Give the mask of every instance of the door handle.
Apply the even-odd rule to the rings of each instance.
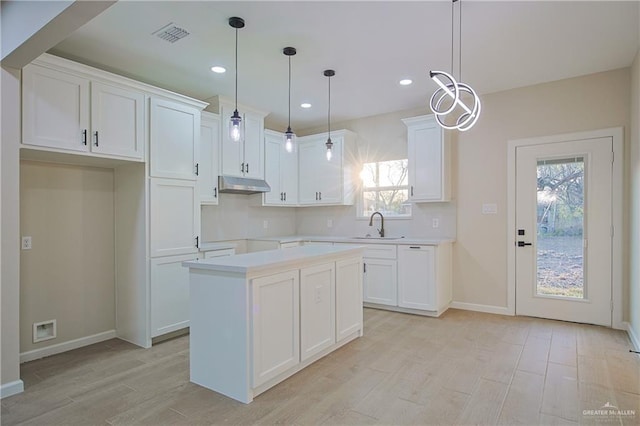
[[[532,246],[532,243],[527,243],[523,241],[518,241],[517,244],[518,247]]]

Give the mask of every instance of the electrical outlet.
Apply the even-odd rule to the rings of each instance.
[[[333,224],[333,220],[331,219],[327,219],[327,226],[328,228],[332,228]]]
[[[23,236],[22,239],[21,246],[22,250],[31,250],[32,248],[32,237],[30,236]]]
[[[263,227],[264,229],[268,229],[268,220],[264,220],[263,223]]]
[[[433,218],[432,221],[432,228],[439,228],[439,219],[437,218]]]

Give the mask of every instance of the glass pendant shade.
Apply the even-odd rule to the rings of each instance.
[[[242,118],[239,114],[237,110],[235,110],[229,121],[229,136],[232,141],[237,142],[241,141],[243,138],[243,131]]]
[[[296,134],[292,131],[290,127],[288,127],[286,132],[284,133],[285,147],[286,152],[291,153],[295,152],[296,148],[296,138],[297,140]]]
[[[331,161],[332,157],[332,150],[333,144],[330,138],[328,138],[328,139],[325,145],[326,145],[327,150],[326,151],[326,155],[327,161]]]

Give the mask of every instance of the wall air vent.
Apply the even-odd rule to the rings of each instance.
[[[170,23],[151,34],[168,42],[173,43],[189,35],[190,33],[184,29],[179,27],[173,23]]]

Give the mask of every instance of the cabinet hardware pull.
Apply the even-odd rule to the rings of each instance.
[[[198,176],[199,176],[199,163],[196,163],[195,168],[195,175]]]
[[[285,191],[284,193],[284,201],[286,201],[286,195],[287,195]]]
[[[363,272],[366,273],[366,263],[363,263]]]
[[[98,131],[96,131],[94,132],[95,140],[95,145],[96,147],[99,146],[98,133]]]
[[[196,248],[199,248],[199,236],[197,236],[195,237],[196,243]]]
[[[319,200],[322,200],[322,194],[323,193],[319,192]]]
[[[241,172],[243,173],[245,172],[245,168],[244,164],[246,163],[242,163],[241,166]]]
[[[316,192],[315,195],[315,200],[318,200],[318,192]]]
[[[415,187],[411,186],[411,193],[410,191],[412,198],[414,194],[414,188]]]
[[[83,135],[82,144],[86,146],[87,144],[87,129],[84,129],[82,133]]]
[[[410,249],[419,249],[422,247],[414,246],[410,246]]]
[[[246,173],[249,173],[249,163],[246,163]]]
[[[214,198],[217,198],[218,194],[217,193],[217,187],[214,187]]]
[[[283,193],[282,191],[280,194],[280,200],[283,201],[284,200]]]

